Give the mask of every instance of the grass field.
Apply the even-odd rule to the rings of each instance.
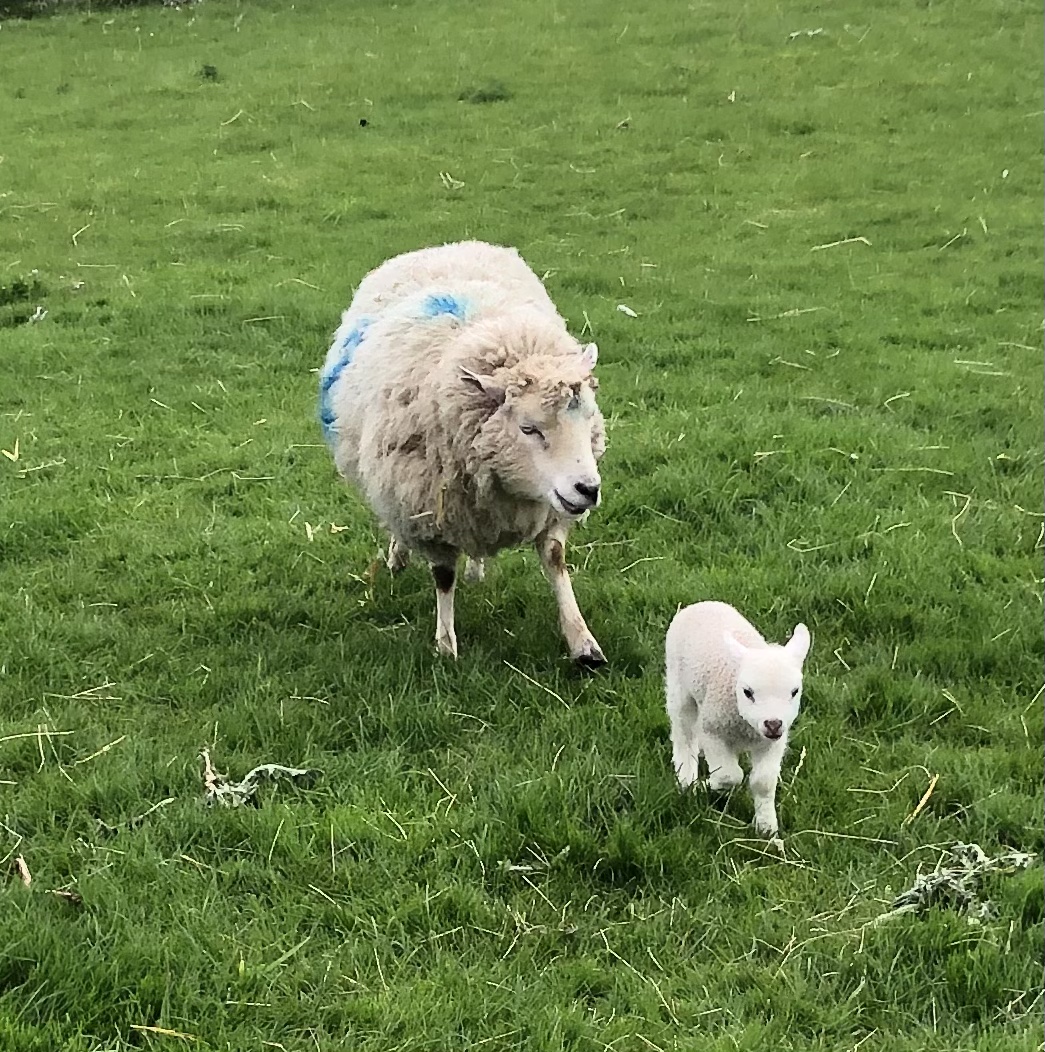
[[[1018,1052],[1042,1048],[1043,868],[989,881],[994,917],[976,926],[951,908],[874,924],[898,894],[957,842],[1043,852],[1042,12],[1038,3],[985,0],[613,4],[604,0],[209,2],[196,8],[82,12],[0,26],[0,1048],[5,1052],[124,1050],[759,1050]],[[425,569],[367,577],[383,539],[359,499],[338,484],[315,422],[315,371],[358,277],[394,252],[466,236],[518,245],[577,332],[589,327],[600,346],[601,401],[609,425],[604,504],[570,549],[579,601],[612,666],[586,678],[569,667],[534,555],[509,552],[457,600],[458,663],[433,654],[433,590]],[[783,859],[753,837],[746,788],[724,805],[674,789],[661,678],[662,636],[677,605],[712,596],[736,603],[773,639],[804,619],[815,634],[804,699],[782,785]],[[201,749],[235,777],[268,760],[321,770],[312,788],[270,787],[259,808],[204,808]]]

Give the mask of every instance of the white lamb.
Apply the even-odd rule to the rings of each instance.
[[[675,771],[683,790],[699,779],[699,756],[703,754],[709,771],[708,787],[716,791],[741,784],[744,776],[737,757],[744,751],[751,755],[750,787],[754,802],[754,825],[760,834],[774,838],[778,829],[775,801],[778,779],[790,728],[799,711],[802,686],[802,666],[811,644],[807,626],[798,624],[786,645],[771,644],[733,607],[724,603],[707,601],[686,607],[676,614],[666,636],[666,689]]]
[[[327,353],[320,381],[320,418],[339,472],[358,487],[391,536],[387,564],[394,573],[406,566],[411,549],[429,561],[436,584],[438,650],[457,657],[453,602],[459,557],[469,556],[469,576],[482,576],[482,559],[513,545],[533,542],[557,600],[560,624],[573,660],[591,667],[606,662],[576,603],[565,561],[566,534],[601,500],[598,461],[605,449],[604,423],[595,401],[597,346],[573,339],[540,281],[515,250],[478,242],[464,242],[414,251],[388,260],[363,279]]]

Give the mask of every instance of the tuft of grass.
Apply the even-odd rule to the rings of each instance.
[[[513,97],[506,87],[499,82],[495,81],[482,86],[465,89],[458,96],[458,101],[468,102],[474,104],[482,104],[506,101]]]
[[[152,7],[4,22],[0,183],[0,333],[0,1043],[5,1052],[191,1047],[203,1050],[499,1048],[1029,1052],[1041,1043],[1042,867],[991,881],[994,914],[979,926],[946,909],[875,925],[897,895],[957,843],[1043,852],[1042,565],[1042,61],[1039,10],[1026,3],[679,5],[653,0],[638,20],[611,3],[211,3],[182,10]],[[425,570],[369,575],[382,539],[363,503],[338,484],[315,422],[315,371],[358,278],[392,253],[464,236],[517,245],[544,280],[574,331],[596,338],[609,435],[603,506],[569,548],[580,603],[613,665],[603,676],[581,678],[566,664],[551,601],[531,552],[508,552],[458,601],[459,662],[432,654],[433,592]],[[675,790],[660,676],[663,634],[678,603],[730,600],[776,640],[802,619],[814,630],[805,699],[781,787],[783,857],[752,836],[746,788],[722,803]],[[202,750],[233,780],[266,761],[323,772],[315,784],[265,787],[256,808],[205,808]],[[483,85],[493,67],[514,90],[496,106],[459,106],[461,85]]]
[[[31,320],[36,311],[36,306],[44,300],[45,289],[34,273],[28,277],[16,277],[4,284],[0,285],[0,327],[10,327],[25,324]]]

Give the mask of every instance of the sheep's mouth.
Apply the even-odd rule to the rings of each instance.
[[[783,731],[776,732],[764,731],[763,734],[766,739],[775,741],[780,739],[783,735]]]
[[[579,517],[591,509],[591,504],[578,504],[568,500],[556,489],[554,494],[562,509],[565,513],[573,517]]]

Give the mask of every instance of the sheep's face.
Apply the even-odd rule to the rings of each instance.
[[[568,519],[579,519],[601,502],[601,481],[597,463],[605,449],[604,424],[594,396],[597,383],[590,374],[598,353],[592,343],[578,352],[577,359],[563,368],[563,358],[531,359],[514,370],[500,390],[488,384],[484,389],[504,399],[482,430],[495,441],[483,443],[491,452],[489,465],[501,485],[516,498],[547,503],[554,512]],[[556,366],[554,379],[547,375]],[[474,382],[487,379],[472,376]]]
[[[799,711],[802,687],[802,667],[810,645],[810,636],[805,624],[799,624],[786,645],[750,648],[743,645],[729,632],[725,633],[725,643],[737,663],[736,700],[738,713],[757,734],[769,741],[785,739]]]
[[[596,461],[602,450],[602,421],[590,382],[578,382],[574,384],[530,384],[510,394],[503,411],[505,428],[514,440],[498,476],[518,495],[547,502],[553,509],[569,518],[578,518],[600,503],[601,497],[601,480]]]

